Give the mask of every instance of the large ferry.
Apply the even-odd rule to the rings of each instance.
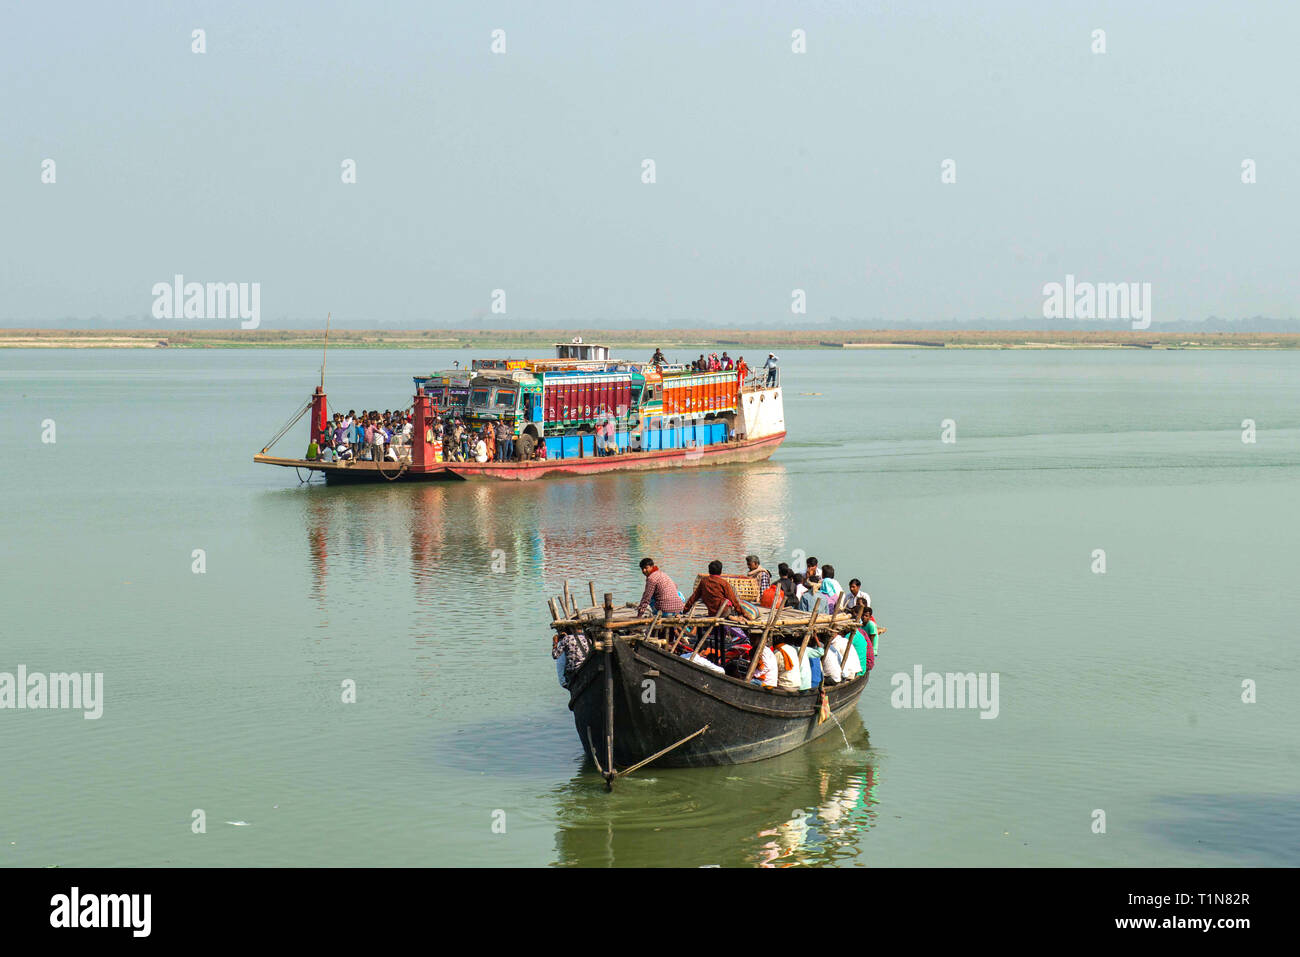
[[[743,375],[739,370],[701,371],[679,364],[611,359],[608,347],[575,340],[556,344],[554,359],[473,359],[470,368],[414,376],[414,396],[410,409],[413,428],[409,440],[395,446],[391,456],[327,461],[313,451],[317,439],[332,426],[323,382],[290,422],[254,458],[254,462],[323,474],[328,483],[412,480],[529,480],[546,476],[743,463],[767,459],[786,437],[781,386],[776,370]],[[451,449],[444,449],[434,426],[437,420],[462,422],[472,432],[504,424],[514,441],[514,457],[508,461],[457,460]],[[272,455],[271,447],[310,412],[307,454],[299,458]]]

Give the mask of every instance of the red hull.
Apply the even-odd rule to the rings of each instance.
[[[330,464],[260,455],[253,457],[256,462],[323,472],[329,482],[437,480],[473,480],[528,481],[544,477],[624,471],[707,466],[760,461],[770,457],[785,438],[785,431],[761,438],[691,449],[674,449],[627,453],[615,456],[531,461],[527,462],[441,463],[424,469],[404,468],[392,463],[357,462],[352,464]]]

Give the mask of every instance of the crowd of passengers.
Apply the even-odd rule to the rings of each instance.
[[[335,413],[331,423],[309,447],[307,457],[310,461],[337,462],[353,460],[410,463],[414,421],[409,411],[361,412],[350,410],[347,414]],[[517,444],[513,429],[502,421],[476,429],[469,426],[457,415],[436,413],[429,428],[428,440],[441,446],[443,462],[509,462],[516,460]],[[593,449],[597,456],[615,455],[627,450],[618,447],[616,425],[613,418],[608,417],[593,427]],[[547,454],[545,442],[537,442],[530,457],[535,460],[546,460]]]
[[[739,371],[742,384],[747,379],[750,369],[742,355],[733,361],[725,349],[720,356],[716,353],[702,354],[687,366],[693,372]],[[767,359],[764,363],[765,385],[770,387],[776,383],[779,358],[773,353],[769,352]],[[657,348],[651,359],[651,364],[660,367],[667,364],[667,360],[662,350]]]
[[[345,414],[335,412],[329,425],[308,448],[307,459],[328,462],[355,460],[374,461],[409,462],[411,439],[414,426],[409,412],[387,410],[383,412],[362,410],[359,415],[354,409]]]
[[[779,563],[775,578],[756,555],[745,556],[745,576],[754,580],[760,597],[757,604],[740,599],[730,580],[723,576],[723,562],[714,559],[690,596],[685,598],[671,577],[650,558],[643,558],[639,567],[647,582],[636,615],[687,615],[696,604],[703,604],[710,617],[722,616],[737,623],[716,626],[705,641],[708,627],[694,626],[681,630],[677,653],[707,668],[741,679],[748,673],[754,649],[747,632],[737,625],[765,618],[763,610],[776,604],[822,615],[847,614],[853,619],[843,634],[826,639],[813,636],[801,656],[799,645],[783,640],[763,645],[750,680],[758,686],[796,691],[853,680],[874,667],[879,637],[885,630],[876,623],[870,597],[856,577],[842,588],[833,566],[808,557],[804,571],[796,573],[786,562]],[[566,656],[561,683],[579,667],[588,652],[582,635],[570,635],[557,641],[555,657]]]

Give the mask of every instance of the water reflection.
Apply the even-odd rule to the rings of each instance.
[[[681,582],[687,582],[714,556],[738,571],[747,552],[773,557],[785,554],[789,486],[784,468],[770,464],[754,468],[547,480],[519,484],[499,483],[429,484],[367,488],[302,488],[303,512],[312,577],[310,595],[325,610],[333,576],[338,597],[375,574],[393,571],[395,550],[406,545],[406,568],[418,631],[428,633],[463,617],[465,591],[486,586],[537,609],[536,622],[544,626],[545,600],[562,589],[564,580],[592,581],[624,598],[639,595],[641,579],[635,565],[644,554],[654,555]]]
[[[839,736],[827,736],[788,754],[751,764],[717,768],[644,770],[618,782],[613,793],[605,793],[600,777],[589,767],[556,791],[558,825],[555,863],[566,866],[787,866],[831,864],[860,856],[862,837],[876,822],[880,776],[861,718],[854,714],[844,725],[851,745],[847,750]]]

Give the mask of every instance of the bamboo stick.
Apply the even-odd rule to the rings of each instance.
[[[577,610],[576,605],[573,601],[570,588],[570,583],[567,578],[564,582],[563,590],[566,612],[570,617],[577,618]]]
[[[747,683],[751,680],[763,649],[768,639],[769,632],[780,610],[784,607],[785,597],[784,592],[779,592],[779,596],[773,607],[772,612],[764,629],[757,648],[753,651],[750,664],[748,668],[744,679]]]
[[[803,661],[806,650],[813,633],[817,619],[817,614],[821,598],[820,594],[815,601],[810,618],[807,630],[804,635],[799,651],[798,662],[800,669],[802,669]]]
[[[589,589],[591,601],[593,607],[597,606],[596,594],[593,581],[589,581]]]
[[[615,776],[614,761],[614,689],[613,685],[614,637],[608,626],[613,614],[612,593],[604,593],[604,620],[606,627],[603,632],[604,650],[605,679],[604,683],[606,711],[605,719],[607,767],[606,786],[607,791],[612,790],[612,784]]]
[[[626,769],[617,773],[618,777],[626,776],[659,758],[683,744],[708,730],[710,726],[707,724],[700,729],[677,742],[648,757]]]
[[[689,660],[693,662],[698,655],[716,626],[718,620],[722,620],[724,613],[731,605],[730,600],[725,599],[714,622],[695,645],[694,652]]]

